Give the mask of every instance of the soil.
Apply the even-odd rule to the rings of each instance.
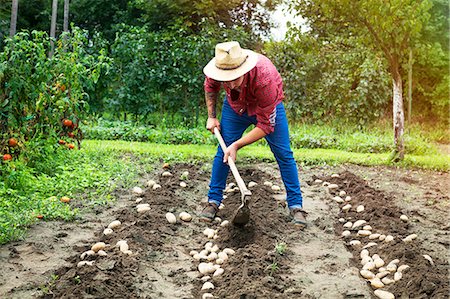
[[[220,249],[230,248],[236,251],[223,265],[224,274],[210,279],[215,288],[209,291],[217,298],[374,298],[372,286],[359,275],[361,248],[370,241],[367,237],[358,237],[354,231],[349,239],[341,237],[343,226],[339,218],[349,221],[364,219],[372,226],[372,232],[393,236],[395,240],[389,243],[378,241],[376,246],[368,248],[370,255],[377,254],[387,262],[397,259],[411,267],[399,281],[384,287],[398,298],[449,298],[449,220],[448,173],[378,167],[362,167],[350,165],[338,167],[305,167],[299,173],[309,225],[305,231],[301,231],[290,222],[284,192],[274,193],[270,187],[264,185],[265,180],[283,186],[276,165],[266,164],[238,166],[245,182],[255,181],[259,184],[251,189],[251,221],[244,227],[220,226],[219,222],[209,223],[198,222],[197,216],[206,200],[211,165],[187,164],[172,165],[170,178],[161,176],[164,170],[157,166],[154,172],[142,177],[140,186],[144,189],[143,195],[137,195],[128,190],[117,190],[117,200],[111,207],[100,207],[87,211],[76,222],[43,222],[31,228],[26,239],[0,247],[0,298],[202,298],[202,277],[197,270],[198,262],[189,254],[191,250],[201,251],[208,241],[217,244]],[[98,241],[106,242],[107,257],[90,256],[85,259],[94,262],[92,266],[77,267],[81,254]],[[223,220],[230,220],[240,201],[240,193],[230,193],[218,215]],[[191,222],[168,223],[164,215],[169,211],[177,215],[184,210],[195,217]],[[340,208],[344,205],[333,202],[332,197],[343,190],[351,197],[351,211],[343,213]],[[118,219],[123,224],[107,237],[102,232],[111,221]],[[339,185],[338,191],[331,191],[313,181],[318,178]],[[120,240],[126,240],[133,254],[122,254],[115,244]],[[152,209],[144,213],[137,213],[136,208],[138,197]],[[211,241],[202,232],[207,227],[217,229],[217,239]],[[156,190],[145,186],[149,178],[157,181],[163,188]],[[189,172],[186,188],[180,187],[180,176],[185,171]],[[414,232],[419,237],[410,243],[401,240]],[[361,240],[362,246],[349,246],[349,240]],[[364,212],[356,213],[355,207],[364,204]],[[402,213],[410,217],[406,223],[399,219]],[[433,264],[422,256],[430,255]],[[330,177],[337,172],[340,177]],[[230,175],[229,182],[234,181]]]

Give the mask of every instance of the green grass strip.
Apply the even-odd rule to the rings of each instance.
[[[428,155],[422,156],[410,155],[406,155],[404,161],[397,163],[391,163],[388,161],[389,153],[378,154],[366,153],[355,153],[331,149],[294,149],[294,156],[299,164],[308,165],[326,164],[333,165],[348,163],[367,166],[385,165],[390,166],[408,167],[446,171],[450,169],[450,157],[445,155]],[[96,150],[111,152],[118,152],[130,153],[158,158],[168,161],[190,161],[194,160],[203,161],[210,161],[214,157],[216,150],[216,146],[206,145],[174,145],[121,141],[86,140],[82,143],[87,151]],[[244,159],[250,161],[261,160],[274,161],[273,155],[268,147],[251,145],[238,152],[238,159]]]

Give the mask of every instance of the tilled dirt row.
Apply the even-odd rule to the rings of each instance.
[[[349,172],[344,172],[338,177],[328,177],[320,178],[325,182],[337,184],[338,188],[328,189],[330,195],[329,200],[340,206],[338,217],[340,221],[336,222],[335,229],[337,235],[342,236],[344,231],[350,231],[349,235],[344,237],[348,250],[353,253],[353,265],[359,269],[363,269],[362,250],[367,249],[371,257],[377,254],[384,261],[384,265],[369,269],[375,274],[382,272],[389,262],[398,260],[397,267],[393,267],[388,275],[379,274],[389,282],[379,289],[391,292],[397,298],[449,298],[449,265],[445,258],[445,252],[440,256],[435,254],[431,257],[431,249],[426,247],[424,241],[430,237],[414,231],[411,221],[400,208],[396,207],[394,198],[368,186],[364,180]],[[366,221],[363,225],[353,229],[349,226],[360,220]],[[362,231],[366,225],[370,226],[371,233],[364,237]],[[406,269],[400,274],[396,273],[396,268],[402,265],[407,265]],[[445,245],[447,241],[445,235],[434,241]],[[382,236],[392,236],[393,240],[389,242]],[[348,201],[339,202],[343,199],[349,196]],[[349,211],[344,207],[351,205]],[[369,283],[374,290],[378,288]],[[409,235],[412,240],[406,239]],[[347,194],[341,194],[342,190]],[[359,205],[360,211],[356,211]]]

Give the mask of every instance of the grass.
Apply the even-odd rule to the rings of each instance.
[[[26,165],[21,160],[0,164],[0,174],[4,174],[0,183],[0,245],[23,237],[27,227],[39,221],[57,219],[68,221],[75,219],[79,213],[77,206],[92,206],[105,204],[113,199],[112,193],[117,187],[131,185],[137,177],[137,169],[132,161],[128,158],[123,156],[120,152],[114,153],[93,150],[71,151],[63,150],[55,153],[39,164],[39,171]],[[72,199],[71,204],[65,204],[60,201],[61,196],[68,196]]]
[[[450,169],[450,157],[438,154],[432,155],[406,155],[404,161],[398,163],[392,164],[388,161],[389,153],[375,154],[377,153],[356,153],[332,149],[294,149],[294,155],[299,165],[322,165],[322,164],[335,165],[349,163],[367,166],[385,165],[387,166],[410,167],[446,171]],[[144,159],[182,162],[189,161],[211,161],[216,151],[216,147],[211,145],[171,145],[136,142],[87,140],[83,143],[88,151],[94,149],[112,153],[117,152],[128,153],[136,155],[141,155]],[[238,154],[238,159],[245,162],[262,161],[268,161],[275,162],[274,158],[269,148],[255,145],[251,145],[242,149]]]

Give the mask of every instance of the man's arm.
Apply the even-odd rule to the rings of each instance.
[[[227,148],[224,153],[224,158],[223,162],[227,164],[228,158],[229,157],[231,157],[235,162],[237,155],[237,151],[241,148],[254,142],[266,136],[267,135],[260,127],[256,127],[253,129],[245,135],[243,136],[238,140],[233,143],[228,147]]]
[[[212,133],[214,133],[214,128],[216,127],[220,130],[220,123],[217,118],[216,111],[216,105],[218,97],[219,92],[205,92],[205,100],[208,112],[208,118],[207,122],[206,127]]]

